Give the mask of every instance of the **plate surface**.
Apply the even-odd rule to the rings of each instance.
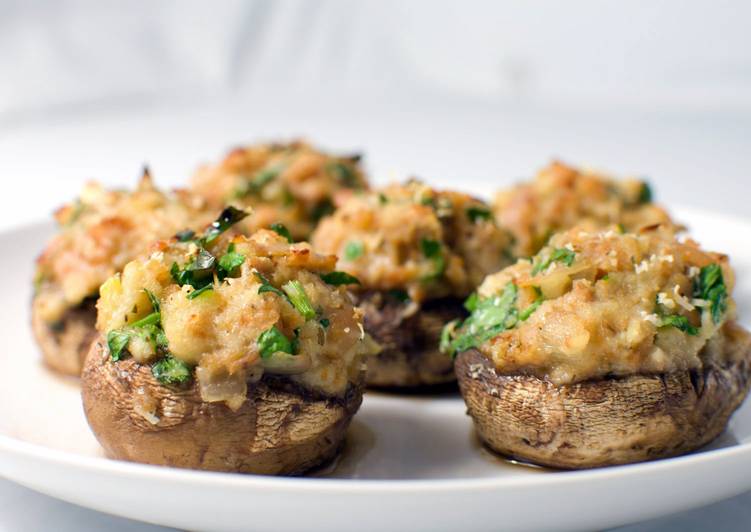
[[[580,472],[558,472],[512,464],[494,456],[478,445],[459,394],[401,396],[369,393],[348,434],[346,449],[338,460],[309,478],[274,478],[188,471],[107,460],[103,455],[84,418],[76,380],[57,377],[43,369],[28,326],[33,260],[53,230],[47,223],[0,233],[0,244],[13,258],[5,261],[3,295],[5,304],[0,307],[0,334],[6,347],[0,354],[0,372],[6,379],[0,390],[0,474],[51,496],[112,514],[192,530],[301,530],[402,530],[593,529],[626,524],[717,501],[751,489],[751,402],[744,405],[734,416],[727,431],[708,448],[688,456],[644,464]],[[751,249],[746,245],[751,223],[712,214],[679,209],[676,218],[689,224],[693,237],[709,249],[727,252],[737,273],[736,297],[741,322],[748,326],[751,315]]]

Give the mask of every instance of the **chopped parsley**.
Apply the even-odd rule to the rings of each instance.
[[[316,312],[311,303],[306,293],[302,284],[299,280],[290,280],[282,286],[282,290],[286,293],[290,302],[301,315],[307,320],[312,319],[316,316]]]
[[[400,289],[392,289],[388,291],[388,295],[392,298],[402,303],[409,302],[411,298],[408,293],[404,290]]]
[[[260,194],[264,187],[276,178],[280,173],[282,169],[280,166],[273,166],[275,167],[265,168],[258,171],[247,181],[242,184],[235,190],[234,195],[239,198],[250,195],[256,195]]]
[[[330,320],[327,318],[321,318],[319,321],[320,325],[325,329],[327,329],[330,325]]]
[[[379,202],[382,206],[383,205],[387,204],[389,200],[388,199],[386,195],[381,192],[379,192],[378,195]]]
[[[107,336],[107,342],[111,360],[116,361],[121,360],[123,356],[123,352],[126,348],[131,338],[131,332],[120,330],[110,330]]]
[[[180,242],[188,242],[194,239],[196,233],[192,230],[186,229],[175,234],[174,237]]]
[[[647,182],[643,182],[640,189],[639,193],[638,200],[637,200],[639,204],[644,204],[652,202],[653,196],[652,190],[650,186]]]
[[[355,277],[345,272],[339,271],[334,271],[320,275],[321,279],[328,284],[335,286],[351,284],[360,284],[359,280]]]
[[[535,290],[536,296],[535,300],[525,309],[519,313],[519,321],[526,321],[537,309],[541,305],[544,300],[544,298],[540,287],[534,286],[533,289]]]
[[[293,354],[293,344],[275,325],[260,334],[258,338],[257,343],[261,358],[268,358],[277,352],[283,352]]]
[[[208,284],[201,287],[190,292],[187,296],[188,300],[192,300],[196,298],[209,291],[213,291],[213,284]]]
[[[344,251],[344,258],[348,261],[353,261],[357,259],[363,255],[364,251],[364,246],[362,242],[356,241],[351,241],[346,244]]]
[[[158,300],[150,291],[144,289],[150,299],[154,311],[142,318],[134,322],[119,329],[109,331],[107,335],[107,343],[111,361],[121,360],[126,355],[128,344],[132,338],[137,337],[149,342],[157,353],[162,354],[168,354],[168,341],[161,324],[161,317]]]
[[[691,324],[686,316],[674,314],[664,315],[660,316],[660,327],[667,327],[672,326],[690,335],[695,336],[699,334],[699,330]]]
[[[154,363],[151,368],[152,374],[156,380],[165,385],[176,385],[183,384],[191,380],[192,376],[191,368],[187,364],[171,355],[167,355]]]
[[[694,282],[694,297],[704,300],[708,302],[714,324],[720,324],[723,315],[727,309],[727,290],[724,280],[722,270],[719,264],[711,264],[702,268]]]
[[[482,220],[492,220],[492,215],[489,209],[481,206],[473,206],[466,209],[467,216],[472,223],[476,223]]]
[[[444,257],[441,243],[435,240],[424,238],[421,241],[421,250],[425,258],[429,259],[433,264],[433,272],[426,276],[423,280],[429,281],[434,280],[442,276],[446,268],[446,262]]]
[[[160,304],[157,297],[148,289],[144,288],[143,290],[147,295],[152,306],[153,312],[160,312]]]
[[[174,261],[170,270],[173,279],[179,286],[191,285],[195,290],[188,294],[188,299],[193,299],[213,288],[214,276],[220,282],[229,277],[245,262],[245,255],[236,251],[234,242],[229,245],[225,254],[218,259],[203,246],[209,243],[230,227],[248,215],[244,212],[229,206],[211,226],[207,231],[205,235],[195,242],[201,246],[198,253],[183,269]]]
[[[476,310],[479,299],[479,296],[477,292],[474,292],[465,300],[463,305],[467,311],[472,312]]]
[[[274,286],[266,277],[259,272],[255,272],[255,275],[261,283],[261,285],[258,290],[258,295],[266,292],[270,292],[285,298],[287,297],[286,294],[279,289]]]
[[[235,251],[235,244],[231,243],[228,247],[227,252],[219,259],[218,264],[217,272],[220,279],[221,280],[232,274],[232,272],[241,266],[245,260],[245,256],[242,254]]]
[[[274,223],[270,225],[270,229],[286,239],[290,243],[294,243],[294,239],[293,239],[289,230],[284,224],[280,223]]]
[[[357,176],[354,170],[348,164],[338,161],[332,161],[326,165],[326,170],[345,186],[351,188],[355,188],[359,186]]]
[[[205,246],[212,243],[218,236],[243,219],[248,216],[248,213],[232,206],[228,206],[222,211],[219,216],[210,226],[205,232],[203,236],[200,240],[201,245]]]
[[[535,264],[530,275],[536,275],[541,272],[546,270],[552,263],[557,262],[563,263],[567,268],[573,264],[575,257],[575,252],[567,248],[555,248],[548,258],[540,261]]]
[[[518,289],[514,283],[508,282],[504,288],[501,294],[487,298],[477,298],[469,306],[474,308],[469,317],[461,324],[456,321],[449,323],[442,331],[441,351],[455,357],[456,354],[478,346],[502,332],[515,326],[519,320],[519,313],[515,305],[518,294]]]

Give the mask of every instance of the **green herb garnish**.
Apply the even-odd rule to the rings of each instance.
[[[272,285],[270,281],[263,275],[259,272],[254,272],[256,276],[261,283],[261,285],[258,290],[258,294],[269,292],[279,295],[280,297],[287,298],[286,294],[279,289]]]
[[[206,231],[201,239],[201,244],[204,246],[213,242],[218,236],[243,219],[248,216],[248,213],[232,206],[228,206],[222,211],[219,216]]]
[[[206,292],[213,290],[213,284],[208,284],[201,287],[190,292],[187,296],[188,300],[192,300],[200,296]]]
[[[328,284],[335,286],[351,284],[360,284],[359,280],[355,277],[345,272],[339,271],[334,271],[320,275],[321,279]]]
[[[234,193],[235,197],[239,198],[250,195],[256,195],[260,194],[264,187],[278,176],[281,171],[281,167],[271,167],[262,169],[255,173],[252,177],[237,188]]]
[[[423,255],[433,263],[433,272],[423,279],[427,281],[434,280],[442,276],[446,268],[446,262],[443,253],[441,243],[435,240],[423,238],[421,241],[421,248]]]
[[[180,242],[188,242],[194,239],[195,235],[195,231],[188,229],[175,233],[175,238]]]
[[[123,353],[129,342],[131,337],[131,333],[127,331],[117,330],[111,330],[107,336],[107,343],[110,355],[110,359],[113,361],[121,360]]]
[[[468,217],[472,223],[477,223],[478,220],[492,220],[492,215],[489,209],[479,206],[473,206],[466,209],[466,213]]]
[[[467,311],[472,312],[476,310],[479,299],[479,294],[476,292],[474,292],[465,300],[463,305]]]
[[[326,170],[336,178],[340,182],[348,188],[355,188],[359,185],[356,174],[350,166],[342,162],[332,161],[326,165]]]
[[[192,376],[191,368],[184,362],[170,355],[167,355],[154,363],[151,368],[152,374],[161,384],[168,385],[178,385],[183,384],[191,380]]]
[[[724,280],[722,270],[719,264],[711,264],[702,268],[698,276],[694,281],[694,297],[707,301],[710,309],[713,322],[716,324],[720,323],[723,315],[727,309],[727,290]]]
[[[640,189],[639,193],[638,200],[637,200],[639,204],[643,204],[652,202],[653,196],[652,190],[650,186],[647,182],[643,182]]]
[[[575,252],[567,248],[555,248],[548,258],[536,263],[532,270],[531,275],[536,275],[545,270],[554,262],[558,262],[562,263],[569,268],[573,264],[575,257]]]
[[[543,302],[544,298],[540,287],[534,286],[533,289],[535,290],[536,296],[535,300],[525,309],[519,313],[519,321],[526,321],[537,309]]]
[[[231,243],[228,247],[227,252],[219,259],[217,271],[219,279],[222,280],[232,274],[232,272],[242,265],[245,260],[245,256],[242,254],[235,251],[235,244]]]
[[[293,239],[289,230],[284,224],[280,223],[273,223],[269,228],[281,236],[287,239],[288,243],[294,243],[294,239]]]
[[[509,282],[504,288],[501,294],[487,298],[478,298],[473,305],[474,309],[471,314],[463,323],[458,326],[454,323],[447,325],[449,331],[443,333],[442,351],[453,356],[460,352],[476,347],[507,329],[514,327],[519,320],[519,314],[515,305],[519,291],[514,283]]]
[[[320,325],[325,329],[327,329],[330,325],[330,320],[327,318],[321,318],[319,321]]]
[[[402,303],[409,302],[411,298],[408,293],[404,290],[400,289],[392,289],[388,291],[388,295],[392,298]]]
[[[344,251],[344,258],[348,261],[353,261],[359,258],[364,252],[364,246],[362,242],[356,241],[351,241],[346,244]]]
[[[283,352],[293,354],[293,346],[289,339],[274,325],[262,333],[258,338],[257,343],[261,357],[265,359],[277,352]]]
[[[287,294],[290,302],[303,317],[307,320],[315,317],[316,313],[307,295],[301,282],[297,280],[290,280],[282,286],[282,290]]]
[[[673,314],[671,315],[664,315],[660,316],[660,327],[665,327],[672,326],[690,335],[695,336],[699,334],[699,329],[690,324],[688,318],[682,315],[677,315]]]
[[[160,312],[160,304],[157,297],[148,289],[144,288],[143,290],[147,295],[149,299],[152,306],[153,311],[156,312]]]

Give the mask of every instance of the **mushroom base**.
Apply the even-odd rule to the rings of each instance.
[[[412,388],[437,385],[455,382],[454,365],[452,358],[439,351],[441,330],[446,323],[454,319],[466,316],[466,312],[459,298],[446,298],[424,302],[420,308],[409,302],[399,302],[382,292],[371,292],[359,296],[356,304],[364,311],[364,328],[381,347],[380,353],[365,358],[367,369],[366,382],[369,387],[391,387]]]
[[[32,329],[36,340],[42,352],[44,363],[51,369],[63,374],[77,377],[80,376],[89,347],[98,334],[95,328],[96,318],[96,301],[93,297],[86,300],[78,306],[68,310],[62,319],[53,325],[43,320],[32,302]]]
[[[714,440],[725,428],[729,418],[747,396],[751,379],[751,352],[748,333],[737,327],[745,344],[743,356],[723,366],[710,366],[698,371],[687,371],[658,375],[637,375],[588,381],[559,387],[533,376],[499,374],[490,360],[476,349],[461,353],[456,359],[456,371],[461,392],[480,438],[491,449],[506,456],[541,465],[566,469],[581,469],[645,461],[685,454]]]
[[[362,402],[361,385],[351,385],[343,397],[322,397],[307,391],[283,377],[266,376],[260,381],[249,386],[247,401],[235,412],[223,403],[203,403],[196,382],[184,388],[169,387],[161,384],[153,377],[149,366],[139,364],[131,359],[111,362],[104,342],[101,337],[92,343],[82,376],[82,393],[84,409],[90,426],[109,457],[118,459],[151,464],[193,469],[275,475],[297,475],[333,459],[341,447],[348,425]]]

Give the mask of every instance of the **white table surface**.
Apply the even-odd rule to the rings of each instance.
[[[6,192],[0,196],[0,229],[46,217],[55,206],[75,195],[83,180],[97,178],[109,184],[127,186],[135,179],[143,162],[149,162],[159,183],[173,185],[183,182],[198,162],[215,158],[232,144],[256,139],[305,135],[328,147],[345,150],[367,148],[367,165],[380,181],[411,172],[444,186],[489,190],[531,174],[555,155],[576,163],[589,163],[624,174],[635,173],[650,177],[660,201],[725,211],[736,216],[751,216],[747,201],[751,191],[749,138],[751,131],[751,113],[710,110],[686,112],[633,109],[552,110],[533,106],[459,101],[447,96],[439,99],[402,97],[388,101],[361,101],[351,97],[307,100],[299,95],[274,94],[247,95],[243,100],[208,104],[186,101],[145,109],[135,106],[107,112],[97,109],[79,109],[74,113],[54,113],[0,121],[0,175]],[[101,530],[142,532],[166,529],[105,515],[52,499],[0,479],[0,532],[28,530],[85,531]],[[621,529],[631,531],[747,530],[751,517],[751,494],[747,494],[702,508]]]

